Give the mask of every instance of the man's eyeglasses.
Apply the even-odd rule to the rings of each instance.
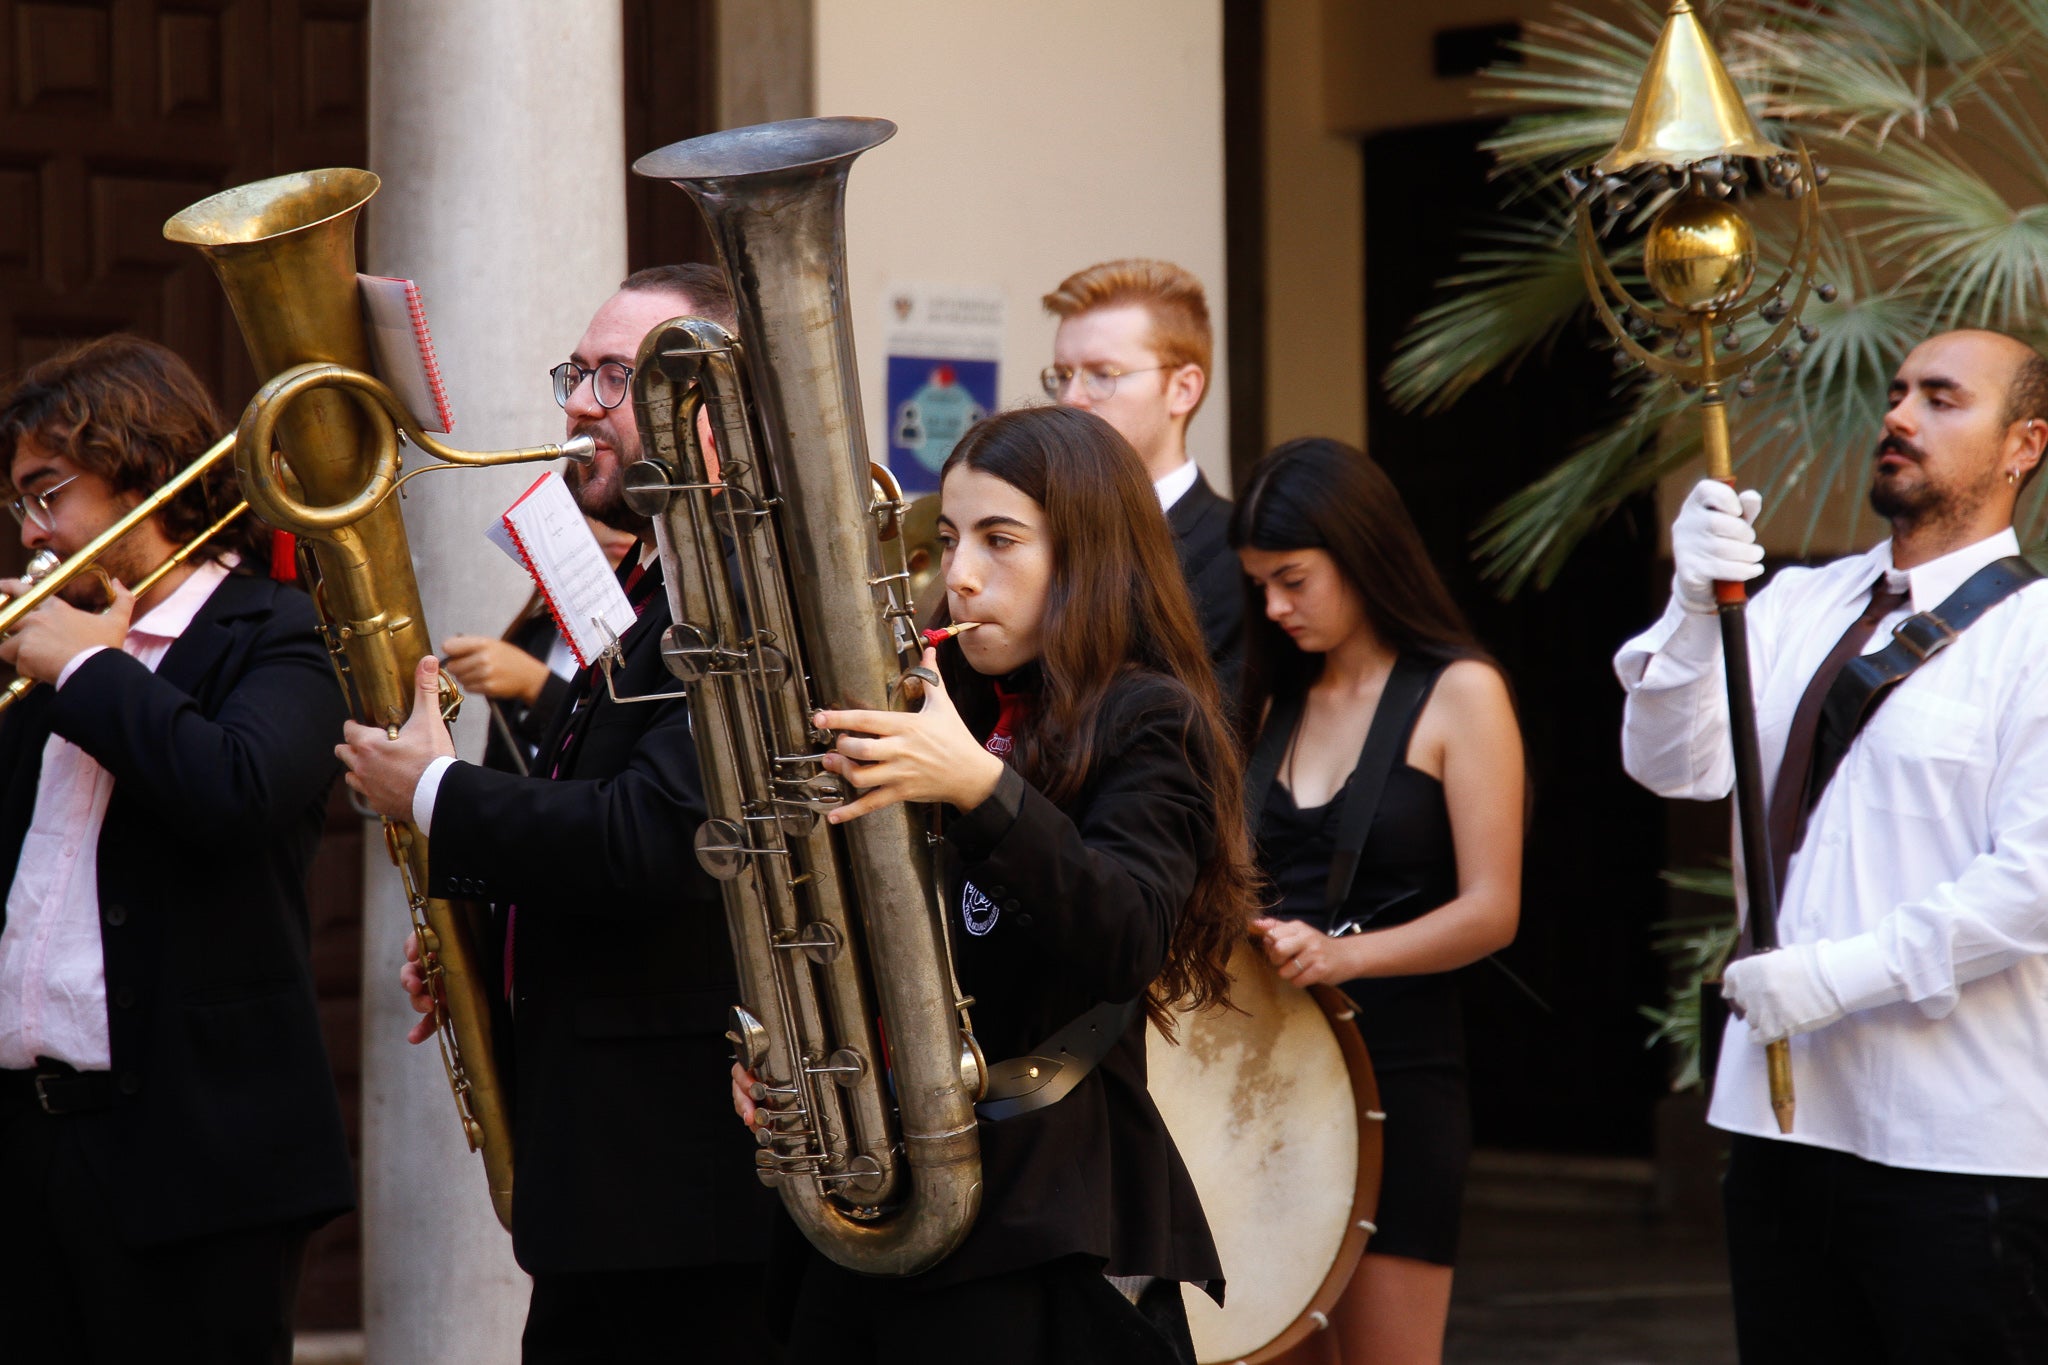
[[[12,499],[7,506],[19,524],[32,524],[45,531],[55,531],[56,524],[49,500],[81,475],[75,474],[52,485],[40,492],[29,492]]]
[[[572,361],[563,362],[550,370],[555,401],[565,410],[572,396],[586,378],[592,380],[592,397],[605,410],[615,409],[628,395],[634,368],[621,362],[607,360],[594,369],[586,369]]]
[[[1055,400],[1060,399],[1072,382],[1079,379],[1082,390],[1091,401],[1105,401],[1115,393],[1118,379],[1127,375],[1154,372],[1177,367],[1162,365],[1133,369],[1122,369],[1105,365],[1085,365],[1079,368],[1061,365],[1050,365],[1041,372],[1041,382],[1046,395]]]

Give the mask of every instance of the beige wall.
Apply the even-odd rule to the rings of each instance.
[[[1326,0],[1268,0],[1265,38],[1266,446],[1300,435],[1325,435],[1362,445],[1365,439],[1363,217],[1363,159],[1358,139],[1328,130],[1325,113],[1330,69],[1322,59],[1330,27]]]
[[[1391,128],[1420,126],[1473,117],[1476,112],[1473,80],[1440,80],[1433,72],[1433,36],[1442,30],[1537,19],[1556,14],[1556,5],[1546,0],[1319,0],[1324,38],[1321,50],[1325,120],[1329,129],[1361,136]],[[1612,0],[1578,0],[1583,7],[1595,10],[1612,7]]]
[[[1363,138],[1386,129],[1468,119],[1478,113],[1471,80],[1441,80],[1433,74],[1432,36],[1441,29],[1525,19],[1548,11],[1548,0],[1436,0],[1428,5],[1375,0],[1268,0],[1265,38],[1266,332],[1267,437],[1269,444],[1304,434],[1328,434],[1361,444],[1365,441]]]
[[[1072,270],[1109,257],[1144,255],[1174,259],[1205,280],[1220,338],[1229,321],[1224,282],[1221,9],[1184,0],[1032,0],[814,0],[817,113],[886,116],[901,125],[899,136],[855,164],[849,190],[849,283],[872,452],[883,450],[883,289],[891,282],[1000,287],[1006,303],[999,394],[1003,404],[1038,399],[1037,373],[1049,360],[1053,327],[1038,299]],[[1191,450],[1213,481],[1227,488],[1227,383],[1220,345],[1210,395],[1190,431]]]

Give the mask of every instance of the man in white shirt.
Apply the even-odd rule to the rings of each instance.
[[[1045,392],[1058,402],[1093,412],[1115,427],[1143,459],[1174,533],[1177,553],[1226,702],[1233,701],[1242,664],[1245,590],[1236,557],[1227,544],[1229,503],[1211,489],[1187,452],[1187,429],[1206,395],[1213,345],[1210,319],[1201,282],[1185,269],[1163,260],[1131,259],[1100,263],[1071,275],[1042,301],[1060,321],[1054,339],[1054,362],[1041,373]]]
[[[2035,582],[1996,605],[1893,690],[1854,740],[1810,810],[1802,836],[1781,840],[1780,950],[1733,962],[1724,984],[1734,1015],[1718,1068],[1709,1122],[1733,1135],[1725,1195],[1739,1345],[1744,1361],[2048,1361],[2048,587]],[[1898,369],[1874,460],[1870,502],[1892,525],[1890,541],[1817,569],[1786,567],[1750,603],[1748,623],[1765,790],[1772,792],[1802,698],[1831,651],[1868,652],[1889,643],[1894,625],[1937,606],[1977,571],[2018,552],[2013,509],[2048,444],[2048,360],[1998,333],[1964,330],[1920,344]],[[1713,581],[1749,579],[1763,570],[1752,529],[1760,500],[1710,481],[1694,488],[1673,526],[1675,593],[1661,621],[1621,649],[1615,668],[1628,693],[1622,751],[1630,775],[1662,796],[1724,798],[1734,780]],[[1789,1036],[1798,1097],[1795,1132],[1780,1137],[1768,1102],[1763,1044]]]
[[[0,863],[9,876],[0,937],[0,1358],[24,1361],[128,1362],[171,1357],[235,1365],[289,1361],[301,1261],[309,1232],[354,1202],[349,1154],[313,995],[305,883],[337,768],[328,745],[345,712],[307,595],[269,576],[269,531],[241,522],[137,597],[118,585],[103,612],[90,579],[36,609],[0,646],[0,658],[39,683],[0,719]],[[0,497],[10,498],[26,548],[73,556],[215,441],[224,424],[200,382],[171,351],[137,338],[114,335],[34,365],[0,399]],[[100,561],[117,582],[136,583],[240,498],[228,464],[120,539]]]

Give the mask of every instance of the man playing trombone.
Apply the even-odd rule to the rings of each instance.
[[[173,1357],[218,1362],[288,1362],[301,1259],[310,1231],[354,1202],[348,1151],[313,998],[305,883],[336,768],[329,746],[345,710],[304,593],[263,574],[268,537],[248,518],[222,520],[239,503],[227,461],[145,516],[83,568],[82,548],[119,525],[215,441],[224,424],[201,383],[176,355],[146,340],[113,335],[32,366],[0,399],[0,492],[20,521],[23,546],[65,558],[66,587],[13,625],[0,656],[34,684],[0,718],[0,861],[10,880],[0,924],[0,1171],[9,1213],[0,1246],[0,1312],[9,1359],[111,1362]]]

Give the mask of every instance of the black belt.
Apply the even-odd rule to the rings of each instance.
[[[40,1058],[34,1070],[0,1071],[1,1083],[9,1094],[33,1095],[36,1104],[45,1113],[53,1115],[72,1115],[106,1110],[113,1106],[116,1092],[112,1074],[105,1071],[78,1071],[67,1064]]]

